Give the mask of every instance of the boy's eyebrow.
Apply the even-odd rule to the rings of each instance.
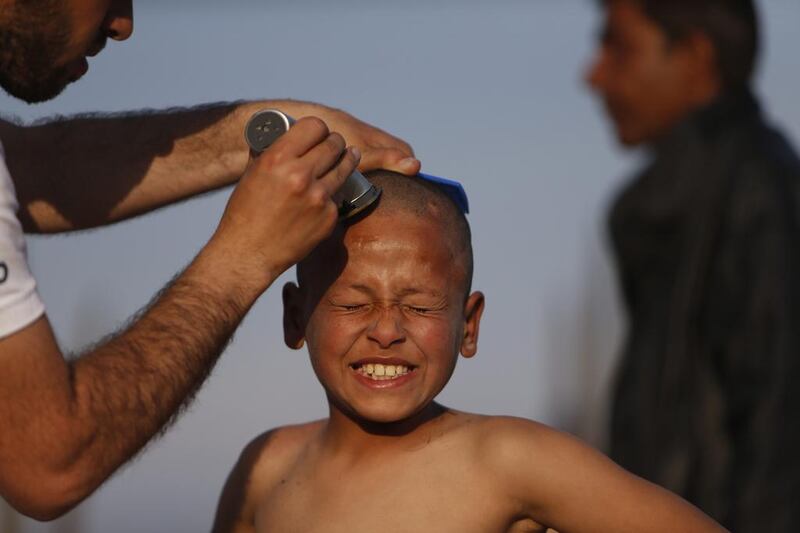
[[[352,284],[348,286],[348,288],[356,290],[360,292],[369,293],[367,294],[371,294],[374,292],[368,286],[360,284]]]
[[[442,294],[439,292],[434,290],[430,290],[415,288],[407,288],[400,291],[399,294],[401,296],[411,296],[419,294],[423,294],[435,296],[439,296]]]

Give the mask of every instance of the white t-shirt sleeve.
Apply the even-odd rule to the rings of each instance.
[[[10,335],[29,325],[44,313],[44,306],[36,290],[36,283],[28,266],[25,240],[21,225],[16,215],[18,207],[14,186],[5,163],[4,148],[0,142],[0,338]]]

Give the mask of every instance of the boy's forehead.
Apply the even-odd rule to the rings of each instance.
[[[307,273],[316,280],[323,278],[330,283],[344,271],[357,272],[368,263],[385,262],[387,267],[398,266],[401,261],[412,268],[427,269],[432,261],[445,262],[447,270],[455,270],[454,251],[446,230],[440,218],[434,214],[421,215],[403,210],[387,210],[378,210],[346,227],[339,226],[331,237],[322,243],[305,262]]]
[[[455,254],[442,226],[435,218],[405,212],[387,213],[379,212],[347,228],[343,241],[346,258],[346,263],[335,285],[339,287],[371,283],[380,280],[378,285],[406,293],[446,294],[454,280],[460,280]]]
[[[432,249],[441,247],[449,249],[449,241],[446,237],[446,229],[440,217],[435,214],[430,213],[422,215],[403,210],[379,210],[345,229],[343,237],[343,245],[348,250],[361,250],[365,249],[380,250],[387,250],[401,245],[409,248]]]

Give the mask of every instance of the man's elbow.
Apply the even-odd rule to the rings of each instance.
[[[92,487],[79,475],[69,472],[47,472],[41,471],[18,477],[11,483],[4,483],[2,489],[2,495],[13,508],[22,514],[39,521],[52,521],[62,516],[79,504],[92,492]]]

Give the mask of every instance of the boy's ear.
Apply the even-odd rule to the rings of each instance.
[[[482,292],[476,291],[469,296],[464,307],[464,315],[465,323],[461,347],[461,354],[468,358],[474,356],[477,352],[477,344],[478,340],[480,323],[485,304],[485,298]]]
[[[298,349],[302,348],[304,344],[305,327],[306,325],[303,310],[303,302],[301,290],[295,283],[291,282],[285,284],[282,291],[283,309],[283,317],[284,339],[287,346],[292,349]]]

